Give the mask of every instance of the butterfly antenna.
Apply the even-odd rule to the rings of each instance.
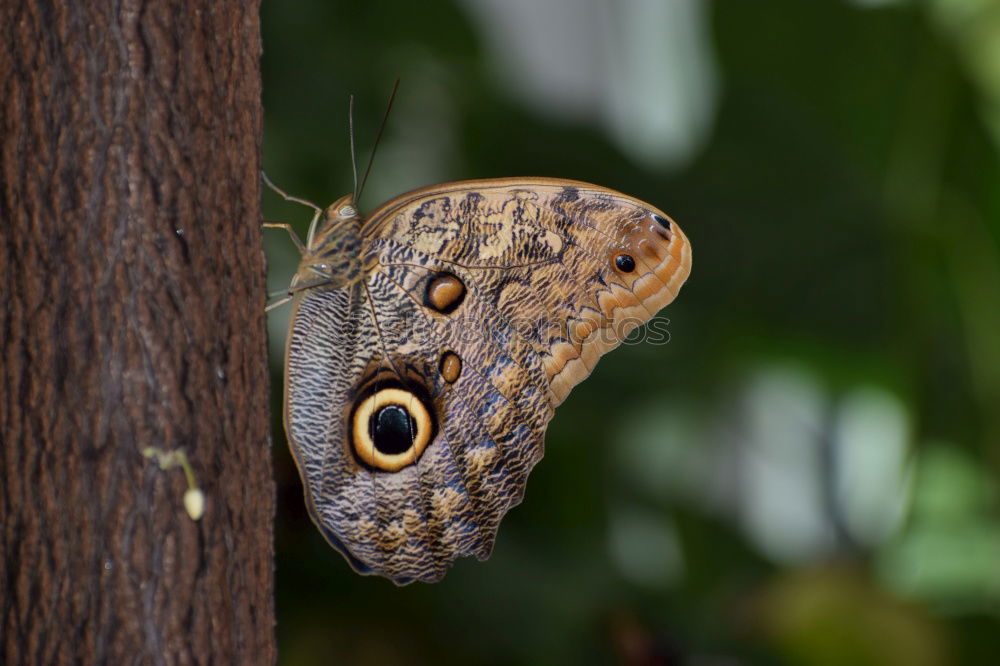
[[[376,137],[369,160],[362,179],[360,187],[357,191],[355,197],[355,204],[356,206],[363,190],[372,166],[375,154],[387,122],[401,79],[397,78],[395,82],[387,105],[386,110]]]
[[[354,95],[349,95],[349,115],[348,119],[349,125],[349,135],[350,151],[352,168],[354,187],[354,200],[356,203],[359,195],[358,186],[358,175],[356,157],[354,129],[353,115],[354,99]]]

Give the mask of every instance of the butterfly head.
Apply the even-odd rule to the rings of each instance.
[[[353,194],[347,194],[338,199],[324,210],[320,227],[321,228],[340,226],[347,224],[352,224],[359,225],[361,220],[361,215],[356,205]]]
[[[308,239],[308,246],[315,252],[319,251],[333,243],[336,243],[336,239],[344,234],[355,235],[360,228],[363,219],[356,205],[353,194],[348,194],[341,197],[326,208],[316,220],[314,226],[310,231]]]
[[[363,219],[355,205],[353,195],[345,195],[333,203],[315,218],[307,238],[307,251],[303,256],[293,284],[293,289],[328,286],[338,288],[356,281],[360,276],[361,267],[358,259],[361,243],[361,226]]]

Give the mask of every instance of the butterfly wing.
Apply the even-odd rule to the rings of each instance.
[[[362,280],[339,289],[306,291],[298,297],[288,352],[286,416],[290,439],[306,486],[311,513],[328,540],[362,573],[379,573],[399,583],[439,580],[457,556],[489,557],[501,517],[522,499],[528,473],[542,456],[545,429],[557,405],[591,372],[599,357],[674,298],[690,271],[691,249],[682,231],[663,213],[635,199],[589,184],[549,179],[505,179],[440,185],[396,198],[370,214],[362,230]]]

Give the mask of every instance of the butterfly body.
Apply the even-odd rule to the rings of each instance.
[[[397,583],[439,580],[457,557],[490,555],[501,517],[522,499],[529,471],[542,458],[546,425],[571,388],[589,374],[599,357],[674,298],[690,271],[691,249],[682,231],[665,214],[638,200],[598,186],[558,179],[527,178],[470,181],[440,185],[401,195],[362,217],[349,196],[328,207],[310,238],[292,286],[293,310],[286,357],[285,421],[290,443],[302,476],[311,515],[325,536],[358,572],[384,575]]]
[[[316,229],[311,232],[290,290],[314,284],[334,288],[348,285],[361,278],[360,250],[361,246],[361,221],[351,195],[346,195],[327,208],[323,213]]]

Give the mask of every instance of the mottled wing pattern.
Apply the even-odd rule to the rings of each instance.
[[[521,342],[531,346],[540,357],[555,407],[591,372],[599,357],[619,344],[628,333],[674,299],[691,270],[691,249],[684,232],[662,212],[636,199],[601,187],[564,180],[544,179],[461,182],[401,197],[372,212],[365,227],[371,252],[378,252],[380,267],[413,263],[415,271],[448,271],[457,275],[482,304],[478,305],[515,326]],[[614,261],[621,253],[632,257],[636,265],[630,273],[618,269]],[[458,316],[474,321],[481,313],[465,311]]]
[[[556,406],[592,370],[598,358],[674,298],[690,270],[691,252],[684,234],[663,213],[624,195],[584,183],[534,179],[481,181],[444,185],[399,197],[370,214],[361,231],[361,279],[345,286],[305,290],[297,298],[287,357],[286,426],[306,488],[309,510],[326,537],[359,572],[380,574],[400,583],[439,580],[457,557],[474,555],[483,560],[490,555],[501,517],[522,499],[528,473],[542,456],[544,432]],[[375,459],[381,414],[390,433],[399,414],[409,435],[410,451]],[[361,419],[358,404],[390,405]]]
[[[345,449],[344,419],[350,410],[355,378],[361,375],[372,356],[372,342],[377,334],[364,314],[363,288],[358,283],[346,288],[303,292],[296,298],[286,352],[285,421],[290,445],[305,485],[307,505],[315,522],[329,542],[342,553],[357,571],[367,572],[379,566],[374,540],[377,531],[377,496],[372,478],[356,473],[357,465]]]

